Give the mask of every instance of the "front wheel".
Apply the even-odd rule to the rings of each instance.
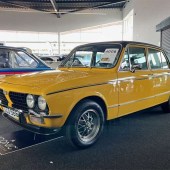
[[[68,126],[66,128],[66,137],[69,142],[70,143],[75,146],[79,148],[84,148],[88,147],[92,145],[97,141],[101,134],[103,130],[105,120],[103,111],[99,104],[93,101],[89,100],[85,100],[81,102],[80,102],[76,108],[75,108],[71,114],[71,118],[70,118]]]

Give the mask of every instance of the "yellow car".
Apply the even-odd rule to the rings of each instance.
[[[145,43],[133,42],[124,42],[107,42],[87,44],[75,48],[61,64],[58,70],[52,71],[47,71],[13,76],[0,79],[0,104],[2,108],[4,116],[10,120],[31,131],[42,134],[52,134],[58,132],[61,128],[65,129],[67,139],[72,144],[78,147],[83,148],[90,146],[98,140],[103,130],[105,121],[113,119],[141,110],[157,105],[161,105],[164,112],[170,112],[170,72],[168,59],[163,50],[159,47]]]

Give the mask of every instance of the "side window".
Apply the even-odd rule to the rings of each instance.
[[[168,63],[164,54],[162,53],[164,52],[161,52],[162,66],[163,69],[168,69],[169,68]]]
[[[0,49],[0,69],[10,68],[9,61],[9,51],[8,51],[4,49]]]
[[[9,54],[9,62],[8,62],[10,66],[10,68],[33,68],[37,67],[37,62],[32,58],[25,53],[21,51],[16,51],[18,52],[12,51],[10,51]]]
[[[121,70],[129,70],[130,68],[131,67],[136,69],[137,70],[144,70],[148,69],[147,65],[147,61],[145,55],[145,48],[135,47],[128,47],[130,48],[126,51],[120,67]]]
[[[160,51],[153,49],[149,49],[148,52],[148,58],[150,65],[151,69],[161,69],[162,68],[161,59],[161,55]]]
[[[135,47],[130,47],[129,50],[129,55],[131,66],[132,67],[136,69],[137,70],[144,70],[148,69],[147,65],[147,61],[145,55],[145,48]]]
[[[30,68],[34,68],[37,67],[37,62],[34,60],[36,59],[34,59],[22,51],[17,51],[16,54],[17,52],[18,60],[22,61],[20,63],[22,68],[22,64],[25,68],[25,66]]]

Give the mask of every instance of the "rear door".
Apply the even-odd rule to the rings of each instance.
[[[168,100],[170,95],[170,75],[169,62],[167,58],[163,52],[159,49],[153,48],[148,48],[148,57],[154,80],[154,88],[155,100],[155,104],[159,104],[164,102]]]

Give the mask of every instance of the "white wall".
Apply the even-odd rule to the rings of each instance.
[[[126,16],[133,8],[134,10],[134,19],[133,36],[133,40],[135,41],[139,41],[151,43],[156,45],[160,45],[160,32],[156,32],[156,25],[160,23],[161,21],[170,16],[170,0],[130,0],[130,1],[127,5],[123,11],[123,17],[127,17]]]
[[[160,33],[158,32],[156,32],[156,25],[160,23],[161,21],[170,16],[170,0],[141,0],[136,0],[135,10],[134,15],[134,39],[136,40],[147,41],[151,43],[153,43],[157,45],[160,45]],[[144,31],[144,36],[143,34]]]
[[[134,10],[134,0],[129,0],[129,2],[127,2],[124,9],[123,10],[123,18],[125,18],[129,13],[133,8]]]
[[[122,32],[123,36],[123,40],[133,41],[133,27],[134,23],[133,25],[134,20],[133,22],[134,14],[134,10],[131,10],[123,19],[123,28]]]
[[[55,15],[42,13],[28,13],[8,12],[0,11],[0,30],[8,30],[23,31],[46,32],[61,32],[73,30],[83,28],[114,22],[121,21],[125,18],[132,9],[134,9],[133,30],[133,40],[138,41],[142,41],[159,45],[160,41],[160,32],[156,32],[156,25],[169,16],[170,16],[170,0],[130,0],[130,1],[123,10],[123,13],[121,10],[117,9],[103,10],[105,9],[98,10],[94,10],[84,11],[82,12],[98,13],[105,14],[103,15],[79,15],[73,14],[63,15],[59,20]]]
[[[87,27],[113,22],[121,21],[122,19],[122,12],[120,9],[116,9],[104,10],[100,9],[102,10],[92,10],[84,11],[82,12],[89,13],[100,13],[103,15],[97,15],[73,14],[66,14],[61,17],[62,18],[57,18],[56,15],[52,14],[40,13],[22,13],[14,12],[0,11],[0,30],[6,30],[25,31],[46,32],[60,32],[72,30]]]

